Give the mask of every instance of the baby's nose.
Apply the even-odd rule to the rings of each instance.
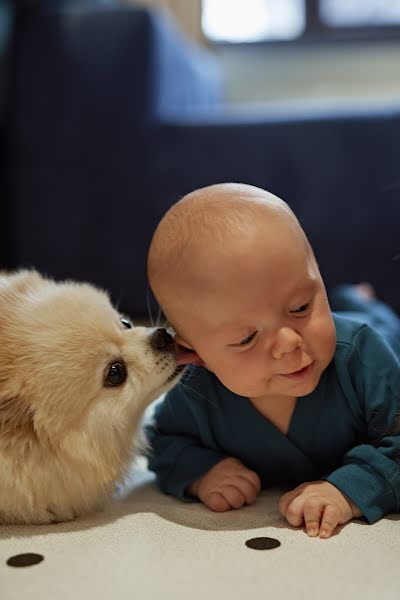
[[[288,327],[284,327],[279,330],[277,335],[275,343],[272,350],[273,357],[276,359],[281,359],[284,355],[295,351],[296,349],[301,347],[303,342],[301,336],[297,332],[292,329]]]
[[[150,338],[150,343],[153,349],[157,351],[166,351],[171,350],[174,346],[174,341],[171,335],[167,332],[165,328],[157,328],[152,334]]]

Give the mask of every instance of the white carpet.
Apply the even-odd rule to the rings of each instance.
[[[339,600],[398,600],[400,596],[400,515],[389,516],[372,526],[356,521],[343,528],[341,532],[329,540],[311,539],[302,531],[291,529],[280,517],[277,509],[278,491],[263,492],[255,505],[236,511],[220,514],[213,513],[200,504],[185,504],[157,492],[151,473],[140,471],[124,496],[104,511],[68,524],[36,527],[0,527],[0,600],[66,600],[155,599],[176,600],[249,600],[257,597],[278,600]],[[6,564],[9,557],[22,553],[37,553],[45,558],[40,564],[17,569]],[[252,550],[244,544],[249,538],[266,536],[278,539],[282,546],[271,550]]]

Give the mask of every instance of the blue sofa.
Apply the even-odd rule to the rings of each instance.
[[[380,296],[400,310],[400,262],[393,259],[400,251],[400,107],[383,107],[332,109],[289,104],[253,112],[228,109],[223,100],[223,74],[215,57],[186,40],[166,15],[131,6],[92,1],[52,3],[20,13],[14,30],[8,160],[8,238],[7,267],[31,265],[55,277],[85,279],[109,289],[123,311],[134,316],[147,317],[146,253],[151,236],[160,217],[178,198],[197,187],[224,181],[240,181],[263,187],[285,198],[296,212],[312,242],[328,287],[344,282],[368,280],[374,284]]]

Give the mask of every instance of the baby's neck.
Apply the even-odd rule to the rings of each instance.
[[[292,416],[297,403],[297,398],[282,396],[275,397],[273,396],[263,396],[255,398],[248,398],[252,405],[280,431],[285,435],[288,433]]]

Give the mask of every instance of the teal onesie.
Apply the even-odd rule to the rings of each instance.
[[[373,523],[387,513],[400,511],[400,320],[390,309],[378,301],[360,302],[342,289],[341,307],[352,311],[352,317],[334,314],[337,336],[336,352],[332,361],[324,372],[316,389],[309,395],[299,398],[292,417],[287,435],[282,433],[245,398],[230,392],[211,372],[201,367],[189,367],[183,381],[176,386],[156,408],[153,424],[146,429],[152,448],[149,457],[149,468],[156,472],[158,485],[162,491],[188,501],[196,501],[184,491],[188,486],[224,458],[235,457],[260,476],[263,488],[279,485],[294,487],[304,482],[325,479],[347,495],[360,509],[368,522]]]

